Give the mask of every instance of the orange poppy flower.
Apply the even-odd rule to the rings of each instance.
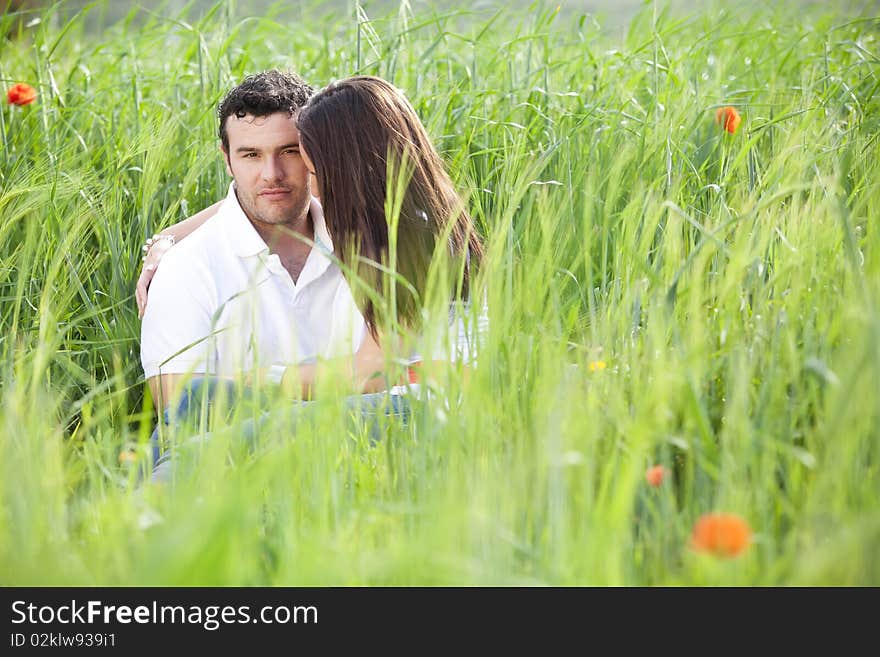
[[[7,94],[7,103],[20,106],[26,105],[32,102],[36,99],[37,93],[33,87],[25,83],[17,83],[8,89]]]
[[[725,106],[717,109],[715,119],[716,123],[723,126],[723,127],[727,132],[732,134],[736,132],[742,120],[738,111],[733,106]]]
[[[702,516],[698,519],[694,526],[691,538],[691,548],[697,551],[711,554],[717,556],[732,558],[741,555],[750,545],[752,532],[747,522],[738,515],[726,513],[710,513]]]
[[[646,470],[646,479],[649,485],[653,487],[659,487],[662,483],[667,475],[667,469],[662,465],[654,465]]]

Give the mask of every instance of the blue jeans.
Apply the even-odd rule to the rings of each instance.
[[[221,400],[225,401],[225,407],[232,411],[250,403],[257,403],[250,389],[240,387],[228,380],[205,377],[193,379],[182,393],[179,402],[173,410],[166,408],[163,415],[164,425],[170,430],[184,423],[194,424],[201,417],[206,418],[211,415],[212,407]],[[349,396],[344,401],[343,408],[352,419],[363,422],[367,429],[370,443],[375,444],[381,439],[383,428],[389,419],[395,419],[407,425],[411,416],[411,405],[407,397],[384,392]],[[174,450],[169,448],[163,451],[160,444],[160,425],[156,425],[150,439],[152,458],[152,469],[151,480],[156,481],[169,481],[174,465]],[[242,440],[252,449],[259,428],[278,418],[277,413],[255,410],[253,419],[244,420],[239,427]],[[289,426],[295,426],[297,420],[304,419],[306,413],[320,403],[315,401],[294,401],[288,412]],[[208,436],[202,435],[187,440],[197,442]]]

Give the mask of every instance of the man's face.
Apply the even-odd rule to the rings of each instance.
[[[285,112],[260,117],[250,115],[240,118],[233,115],[225,119],[230,151],[224,153],[228,172],[234,179],[237,196],[243,210],[251,221],[269,225],[294,225],[308,210],[310,197],[307,170],[300,154],[299,134],[293,118]]]

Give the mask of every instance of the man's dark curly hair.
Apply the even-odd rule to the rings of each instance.
[[[286,112],[291,115],[301,108],[315,90],[300,77],[293,73],[284,73],[277,70],[270,70],[248,76],[242,82],[227,93],[218,109],[219,127],[219,134],[224,150],[228,152],[229,146],[226,121],[229,116],[243,117],[248,114],[259,117],[267,116],[279,112]]]

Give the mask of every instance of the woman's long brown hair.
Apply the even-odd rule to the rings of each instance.
[[[374,299],[383,298],[387,292],[385,268],[391,268],[410,285],[395,283],[396,320],[408,327],[419,327],[429,266],[440,244],[452,258],[451,298],[468,298],[472,276],[484,252],[471,220],[419,118],[403,94],[386,81],[376,77],[358,76],[335,82],[313,96],[297,116],[301,144],[313,163],[329,233],[334,243],[334,251],[347,270],[367,284],[369,294],[358,294],[356,284],[351,287],[369,329],[376,336],[378,317]],[[396,262],[389,262],[390,244],[389,217],[385,215],[390,170],[392,177],[390,189],[396,189],[398,175],[405,184],[397,220]]]

